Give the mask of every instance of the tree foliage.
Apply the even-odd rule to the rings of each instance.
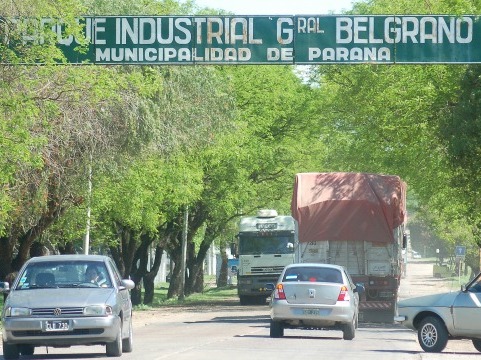
[[[164,251],[176,262],[168,296],[203,291],[203,262],[212,243],[224,249],[235,235],[238,218],[262,208],[275,208],[281,213],[288,213],[294,173],[308,171],[359,171],[398,174],[408,182],[413,220],[429,247],[443,245],[448,253],[457,243],[468,245],[470,264],[475,268],[481,225],[479,211],[480,66],[448,65],[369,65],[312,67],[310,82],[297,75],[292,66],[115,66],[60,66],[51,64],[62,59],[53,37],[47,37],[42,45],[18,43],[14,51],[0,44],[0,60],[10,63],[0,65],[0,152],[0,278],[17,269],[28,258],[34,243],[41,243],[55,253],[82,251],[89,208],[91,215],[91,244],[93,250],[109,252],[125,276],[131,276],[137,283],[133,299],[140,304],[141,283],[150,291]],[[66,18],[68,34],[81,35],[75,18],[83,14],[153,15],[206,13],[192,1],[103,1],[25,0],[0,4],[3,15]],[[451,0],[433,2],[372,0],[356,2],[351,12],[366,14],[445,14],[478,13],[479,1]],[[188,208],[188,276],[180,272],[183,219]],[[185,289],[178,288],[183,275],[186,281]],[[40,59],[44,66],[29,65]],[[151,293],[143,301],[151,301]],[[89,178],[93,186],[89,192]]]

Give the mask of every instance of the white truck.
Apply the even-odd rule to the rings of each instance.
[[[277,215],[277,210],[265,209],[258,211],[257,216],[242,217],[239,224],[238,243],[238,255],[239,259],[237,279],[238,296],[242,305],[253,304],[264,304],[272,292],[265,287],[269,283],[276,283],[279,276],[285,266],[294,262],[294,247],[297,242],[297,224],[292,216]]]
[[[362,283],[365,289],[359,308],[359,320],[366,322],[392,322],[396,311],[398,292],[403,270],[403,250],[406,246],[406,185],[398,176],[363,173],[350,173],[334,172],[332,173],[301,173],[296,175],[291,207],[292,216],[298,221],[299,233],[299,244],[296,250],[296,263],[315,262],[341,265],[347,268],[355,283]]]

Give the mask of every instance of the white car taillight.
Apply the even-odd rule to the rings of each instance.
[[[286,298],[284,291],[283,285],[282,284],[278,284],[274,292],[274,298],[280,300],[285,300]]]
[[[347,287],[343,285],[340,290],[337,301],[350,301],[350,296]]]

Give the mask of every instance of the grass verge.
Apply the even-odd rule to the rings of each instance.
[[[167,299],[168,287],[168,283],[163,283],[154,292],[154,298],[152,304],[146,305],[136,305],[133,310],[146,310],[166,306],[179,306],[212,305],[218,305],[236,302],[238,302],[237,289],[235,285],[232,285],[224,287],[216,287],[212,286],[205,289],[203,293],[194,293],[181,299],[174,297],[170,299]]]

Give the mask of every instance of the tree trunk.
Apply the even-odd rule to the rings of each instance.
[[[13,254],[14,242],[10,238],[6,237],[0,237],[0,281],[3,281],[6,277],[12,270],[11,263],[12,265],[12,258]]]
[[[140,282],[138,283],[136,283],[134,288],[131,291],[131,299],[132,305],[140,305],[142,302],[142,286]]]
[[[190,286],[187,290],[190,294],[195,292],[199,293],[203,292],[205,288],[204,279],[204,267],[203,267],[205,259],[212,244],[214,238],[209,236],[208,238],[206,235],[200,245],[198,253],[196,254],[192,250],[192,262],[191,260],[193,274],[192,279]],[[206,233],[210,231],[209,227],[206,228]]]
[[[154,282],[155,278],[158,273],[161,263],[163,252],[163,248],[158,244],[156,248],[155,254],[155,258],[153,262],[149,271],[144,275],[143,280],[145,290],[143,302],[145,304],[152,304],[154,297],[154,293],[155,287]]]
[[[228,278],[228,271],[230,272],[230,269],[228,270],[228,260],[227,255],[225,251],[221,251],[221,257],[222,261],[219,275],[217,279],[217,286],[220,287],[225,287],[227,286]]]
[[[180,295],[181,291],[181,283],[180,279],[181,267],[181,256],[180,245],[177,250],[171,253],[170,255],[175,265],[173,269],[171,269],[171,280],[169,286],[167,297],[169,299]]]

